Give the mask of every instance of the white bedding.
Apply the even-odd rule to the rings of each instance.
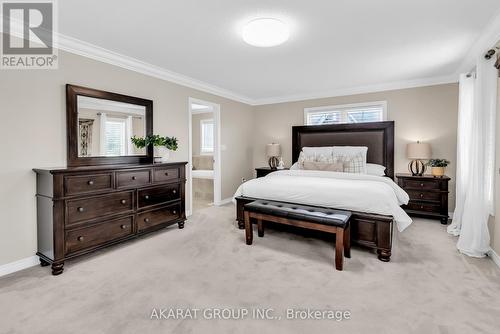
[[[400,205],[407,204],[409,199],[408,194],[389,178],[364,174],[343,173],[339,172],[304,170],[287,170],[273,172],[262,178],[253,179],[242,184],[235,193],[235,197],[242,196],[327,207],[362,212],[393,216],[397,224],[398,230],[402,231],[412,223],[411,218],[401,209]]]

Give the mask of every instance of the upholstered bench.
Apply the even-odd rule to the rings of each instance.
[[[252,218],[257,220],[258,230],[258,237],[264,237],[264,228],[263,221],[267,221],[309,229],[332,233],[336,235],[335,259],[336,269],[343,270],[344,252],[346,257],[350,258],[350,226],[349,221],[351,216],[351,212],[321,208],[311,206],[264,200],[257,200],[244,205],[244,210],[246,237],[246,241],[247,245],[251,245],[253,241],[253,233]]]

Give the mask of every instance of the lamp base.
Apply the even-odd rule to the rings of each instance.
[[[420,160],[416,159],[411,161],[408,166],[409,171],[412,173],[412,176],[421,176],[425,173],[426,167],[424,163]]]
[[[276,170],[279,163],[279,161],[277,157],[270,157],[268,161],[268,163],[271,169]]]

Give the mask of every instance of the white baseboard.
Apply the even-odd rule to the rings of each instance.
[[[494,250],[490,248],[490,250],[487,254],[495,263],[499,268],[500,266],[500,257]]]
[[[231,197],[229,198],[227,198],[222,200],[218,203],[214,204],[217,206],[221,206],[227,204],[231,202],[233,198]]]
[[[5,264],[0,266],[0,277],[6,275],[34,266],[39,264],[39,260],[38,256],[33,256],[31,257],[25,258],[17,261]]]

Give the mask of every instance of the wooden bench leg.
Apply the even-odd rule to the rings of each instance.
[[[244,212],[245,224],[245,225],[246,245],[252,245],[253,239],[253,229],[252,224],[250,218],[249,212],[247,211]]]
[[[263,224],[262,219],[258,219],[257,221],[258,229],[258,236],[260,237],[264,237],[264,228]]]
[[[337,226],[336,233],[336,237],[335,258],[335,265],[337,270],[342,271],[343,269],[343,260],[344,240],[344,229],[342,228],[338,228]]]
[[[351,248],[351,244],[350,227],[350,223],[345,230],[344,233],[344,255],[346,258],[350,258],[351,256],[350,252]]]

